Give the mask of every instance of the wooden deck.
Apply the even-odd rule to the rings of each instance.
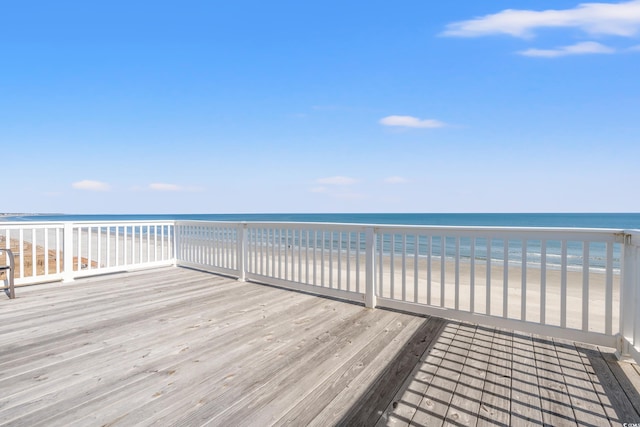
[[[273,287],[241,282],[214,275],[182,268],[165,268],[79,280],[71,284],[56,284],[18,289],[15,301],[0,295],[0,425],[42,426],[105,426],[158,425],[163,426],[374,425],[579,425],[596,426],[640,422],[640,373],[637,366],[615,361],[610,351],[509,331],[364,307]]]

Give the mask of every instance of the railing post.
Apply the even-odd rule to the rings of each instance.
[[[63,239],[63,282],[70,282],[74,281],[73,260],[73,253],[74,249],[73,238],[73,223],[69,222],[64,222]]]
[[[242,282],[246,281],[246,268],[247,244],[246,246],[247,238],[246,232],[248,225],[246,222],[238,224],[237,230],[237,258],[238,262],[237,266],[239,275],[238,280]]]
[[[180,248],[179,243],[179,228],[178,221],[174,221],[173,226],[171,231],[168,226],[167,232],[169,235],[173,235],[172,250],[173,248],[173,266],[175,267],[178,265],[179,249]]]
[[[632,236],[625,233],[622,247],[621,266],[620,325],[620,331],[617,348],[618,358],[629,358],[629,345],[634,343],[635,328],[638,303],[638,282],[637,247],[632,244]]]
[[[365,265],[365,306],[368,308],[375,308],[377,304],[375,289],[375,232],[374,227],[367,227],[365,233],[365,246],[366,244],[365,252],[366,256]]]

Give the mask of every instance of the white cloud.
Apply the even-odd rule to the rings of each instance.
[[[380,124],[387,126],[393,126],[415,128],[438,128],[446,126],[446,124],[437,120],[431,119],[420,119],[415,117],[409,116],[403,116],[393,115],[385,117],[380,120]]]
[[[344,200],[360,200],[368,198],[365,194],[352,192],[341,192],[343,193],[338,193],[332,194],[329,196],[336,198]]]
[[[317,179],[316,182],[320,184],[331,185],[349,185],[353,184],[357,182],[357,180],[353,178],[344,176],[332,176],[334,177],[329,177]]]
[[[640,0],[634,0],[620,3],[583,3],[571,9],[538,11],[506,9],[498,13],[463,21],[455,22],[448,25],[442,35],[446,36],[467,37],[477,37],[496,34],[504,34],[516,37],[529,38],[534,36],[536,30],[543,28],[575,28],[592,35],[606,35],[630,37],[640,33]]]
[[[595,42],[582,42],[573,45],[560,47],[555,49],[537,49],[533,48],[518,52],[520,55],[534,57],[546,57],[548,58],[572,55],[597,54],[610,54],[615,52],[615,50],[602,44]]]
[[[315,183],[322,184],[317,186],[310,188],[310,192],[318,194],[323,194],[327,197],[335,198],[345,200],[359,200],[367,197],[363,194],[352,191],[352,185],[358,183],[358,180],[354,178],[345,176],[335,176],[331,177],[328,177],[317,179]]]
[[[148,185],[148,189],[155,191],[176,192],[195,192],[204,191],[204,188],[200,187],[192,187],[194,186],[184,187],[179,185],[167,183],[152,183]],[[137,186],[133,188],[138,188]]]
[[[72,183],[72,187],[76,189],[82,190],[93,191],[109,191],[111,187],[109,184],[98,181],[88,180],[83,180],[76,182]]]
[[[183,188],[179,186],[174,184],[160,183],[153,183],[149,185],[149,189],[157,191],[181,191],[184,189]]]
[[[386,183],[393,184],[400,184],[409,182],[409,180],[403,177],[399,176],[391,176],[384,179],[385,184]]]
[[[636,52],[640,52],[640,45],[635,45],[637,46],[633,46],[628,49],[629,51]]]

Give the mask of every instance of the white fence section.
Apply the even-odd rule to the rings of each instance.
[[[364,303],[370,307],[384,307],[463,320],[619,348],[637,357],[640,340],[639,289],[638,248],[630,243],[640,241],[638,233],[619,230],[591,229],[399,226],[344,224],[179,222],[177,223],[178,263],[184,265],[255,281]]]
[[[449,227],[291,223],[248,223],[193,221],[150,221],[146,222],[102,222],[0,223],[0,247],[11,248],[16,255],[16,285],[75,278],[103,273],[174,264],[210,271],[248,280],[364,303],[368,307],[383,307],[439,316],[614,347],[640,361],[640,231],[596,229]]]
[[[0,222],[0,247],[13,249],[15,259],[15,285],[22,285],[62,280],[71,280],[75,278],[120,271],[174,264],[174,221],[128,222],[22,222],[18,223]],[[6,261],[0,257],[0,263]]]
[[[10,249],[14,252],[15,264],[15,281],[16,285],[59,280],[63,279],[64,265],[63,261],[64,245],[64,223],[55,223],[51,222],[41,223],[10,223],[0,222],[0,247]],[[0,262],[7,266],[8,260],[4,259],[5,255],[0,257]]]
[[[246,279],[253,280],[360,302],[364,302],[365,286],[365,226],[354,225],[251,223],[244,230],[246,260]]]
[[[620,262],[622,236],[610,230],[435,227],[404,227],[376,226],[376,285],[378,306],[449,317],[502,327],[611,346],[615,345],[614,335],[619,332],[620,294]]]
[[[236,223],[193,221],[180,221],[176,223],[176,235],[177,261],[179,265],[200,269],[241,278],[244,271],[240,262],[245,257],[240,242],[244,239],[240,238],[244,225]]]

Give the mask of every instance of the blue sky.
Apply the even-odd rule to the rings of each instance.
[[[584,3],[560,0],[427,2],[423,0],[375,1],[186,1],[152,1],[39,1],[3,2],[0,17],[0,140],[4,186],[0,212],[137,213],[419,212],[639,212],[640,200],[640,1]]]

